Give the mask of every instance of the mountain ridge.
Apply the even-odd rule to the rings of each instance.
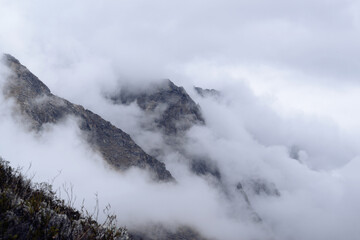
[[[115,104],[123,104],[127,105],[135,101],[137,104],[143,111],[153,113],[158,109],[160,113],[155,120],[156,126],[163,131],[164,135],[174,136],[177,135],[183,135],[185,131],[186,131],[194,125],[205,125],[205,121],[201,112],[200,106],[196,104],[183,87],[176,86],[170,79],[164,79],[163,81],[150,85],[149,89],[138,91],[134,91],[126,86],[120,89],[120,91],[110,94],[110,100]]]
[[[4,94],[7,98],[11,98],[15,99],[20,112],[30,120],[30,125],[34,130],[40,131],[44,123],[56,123],[65,117],[70,116],[74,116],[80,119],[79,129],[86,134],[88,143],[96,150],[100,152],[104,159],[112,166],[120,170],[125,170],[131,167],[137,167],[150,170],[154,179],[164,181],[173,181],[174,179],[170,172],[166,169],[165,164],[159,161],[146,153],[133,141],[129,135],[94,113],[81,106],[72,103],[51,93],[50,89],[15,58],[9,54],[5,54],[3,57],[4,64],[10,69],[12,73],[8,78],[4,88]]]

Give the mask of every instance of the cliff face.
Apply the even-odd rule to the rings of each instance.
[[[26,116],[30,121],[30,125],[37,131],[41,130],[43,124],[50,123],[56,123],[68,116],[74,116],[80,120],[79,127],[86,135],[88,143],[95,149],[101,153],[103,157],[109,164],[118,169],[123,170],[133,167],[137,167],[150,170],[153,174],[155,180],[172,180],[173,178],[169,171],[165,169],[165,165],[153,157],[145,153],[131,138],[128,134],[117,128],[107,121],[103,119],[98,115],[80,106],[52,94],[48,87],[44,84],[24,66],[16,59],[10,55],[4,55],[3,60],[10,69],[12,73],[4,87],[4,95],[9,98],[14,98],[22,114]]]

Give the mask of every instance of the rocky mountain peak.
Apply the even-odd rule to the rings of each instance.
[[[110,98],[115,104],[129,104],[135,101],[139,107],[145,111],[153,113],[158,110],[160,110],[160,114],[155,120],[156,126],[163,131],[165,135],[175,135],[182,134],[192,126],[196,124],[204,125],[205,121],[201,113],[200,107],[193,100],[188,94],[183,87],[176,86],[173,82],[167,79],[159,83],[156,83],[146,90],[140,91],[132,91],[130,88],[124,87],[117,93],[113,94]]]
[[[7,54],[3,56],[4,63],[12,71],[3,89],[5,97],[15,99],[21,114],[29,120],[32,128],[37,131],[41,131],[43,125],[47,123],[56,123],[69,116],[73,116],[80,120],[79,127],[87,138],[88,143],[96,150],[100,152],[104,159],[112,166],[120,170],[125,170],[131,167],[137,167],[150,170],[156,180],[172,180],[173,178],[169,171],[166,169],[164,164],[146,153],[133,141],[129,135],[116,127],[96,114],[80,106],[52,94],[47,86],[43,83],[15,58]]]
[[[43,95],[47,95],[47,96],[51,95],[50,89],[44,84],[24,66],[20,64],[18,60],[9,54],[4,54],[2,59],[6,66],[10,68],[11,72],[10,81],[7,83],[12,86],[5,90],[12,90],[11,94],[22,93],[18,98],[21,102],[24,102],[33,98]]]

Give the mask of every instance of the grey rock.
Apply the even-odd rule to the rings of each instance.
[[[192,172],[193,172],[200,176],[203,175],[209,175],[214,177],[219,181],[221,181],[221,175],[220,171],[216,165],[214,163],[210,162],[210,159],[206,158],[192,158],[191,165],[190,167]]]
[[[162,106],[165,106],[160,115],[155,120],[156,126],[163,131],[165,135],[173,135],[182,134],[191,127],[196,124],[205,125],[205,121],[202,116],[200,108],[191,98],[187,93],[183,87],[179,87],[169,80],[165,80],[162,82],[151,86],[151,88],[144,91],[137,92],[125,87],[120,90],[120,92],[114,94],[109,98],[116,104],[129,104],[136,101],[137,105],[146,112],[154,112]]]
[[[202,97],[212,97],[217,98],[221,97],[221,92],[217,90],[213,89],[205,89],[198,87],[194,87],[194,88],[197,93],[198,94]]]
[[[152,114],[159,111],[159,108],[163,107],[162,112],[160,109],[160,114],[156,117],[153,123],[157,128],[153,130],[161,130],[165,137],[166,142],[173,150],[182,154],[187,158],[191,159],[190,162],[190,170],[199,175],[210,175],[220,180],[221,176],[219,169],[211,161],[208,157],[193,157],[186,153],[182,148],[183,141],[186,141],[183,136],[189,128],[196,124],[203,125],[206,123],[202,116],[200,107],[193,100],[188,94],[183,87],[176,86],[174,83],[169,80],[164,80],[161,82],[152,84],[145,90],[132,89],[129,87],[124,87],[117,93],[111,95],[110,99],[116,104],[128,104],[136,102],[139,107],[146,112]],[[153,156],[157,157],[161,155],[162,151],[155,148],[152,152]],[[148,119],[152,119],[150,115]]]
[[[128,134],[117,128],[107,121],[103,119],[98,115],[80,106],[52,94],[48,87],[44,84],[24,66],[16,59],[10,55],[6,54],[3,58],[4,64],[11,69],[12,73],[4,87],[4,96],[15,99],[22,114],[28,117],[31,127],[38,131],[42,129],[43,125],[47,123],[56,123],[68,116],[73,116],[80,119],[79,127],[87,137],[88,143],[95,149],[100,152],[105,160],[116,169],[125,170],[131,167],[137,167],[150,170],[154,174],[154,179],[161,180],[173,180],[172,176],[163,163],[144,152],[131,138]]]

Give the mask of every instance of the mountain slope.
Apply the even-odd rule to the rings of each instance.
[[[210,175],[218,179],[221,179],[221,174],[213,162],[206,156],[201,157],[189,155],[185,150],[183,145],[186,141],[186,132],[192,127],[196,125],[205,126],[205,121],[202,115],[200,107],[189,95],[183,87],[175,85],[172,81],[168,79],[152,83],[145,89],[132,89],[131,87],[125,86],[116,92],[109,94],[111,99],[114,104],[129,104],[135,102],[143,110],[150,121],[150,125],[155,126],[151,131],[160,131],[162,134],[166,143],[172,150],[180,153],[190,160],[190,166],[191,171],[199,175]],[[162,152],[161,149],[154,149],[151,153],[156,157],[160,157]],[[149,126],[145,126],[146,130],[149,129]],[[155,114],[155,118],[152,116]]]
[[[25,178],[20,173],[9,166],[7,162],[0,157],[0,239],[55,239],[59,240],[64,239],[90,239],[127,240],[131,239],[126,229],[115,227],[115,218],[109,216],[105,223],[100,224],[91,217],[78,211],[67,205],[64,201],[57,198],[52,190],[50,185],[43,183],[37,185]]]
[[[182,134],[191,127],[196,124],[204,125],[205,121],[201,113],[199,105],[196,104],[187,93],[183,87],[179,87],[169,80],[165,80],[159,83],[154,83],[150,88],[145,91],[131,91],[133,89],[123,88],[117,93],[113,94],[110,98],[116,104],[129,104],[136,101],[137,105],[143,110],[147,112],[153,113],[156,111],[160,112],[159,116],[155,119],[155,123],[158,128],[162,130],[165,135],[176,135]]]
[[[40,131],[43,125],[47,123],[56,123],[68,116],[73,116],[79,119],[79,127],[86,136],[89,144],[95,149],[101,153],[103,157],[109,164],[118,169],[125,170],[131,167],[137,167],[150,170],[156,180],[172,180],[173,178],[169,171],[165,169],[165,165],[153,157],[147,154],[132,140],[130,136],[96,114],[57,96],[53,95],[47,86],[43,83],[15,58],[7,54],[3,57],[4,64],[9,67],[12,73],[4,87],[4,95],[8,98],[14,98],[22,114],[30,120],[30,124],[33,129]]]

